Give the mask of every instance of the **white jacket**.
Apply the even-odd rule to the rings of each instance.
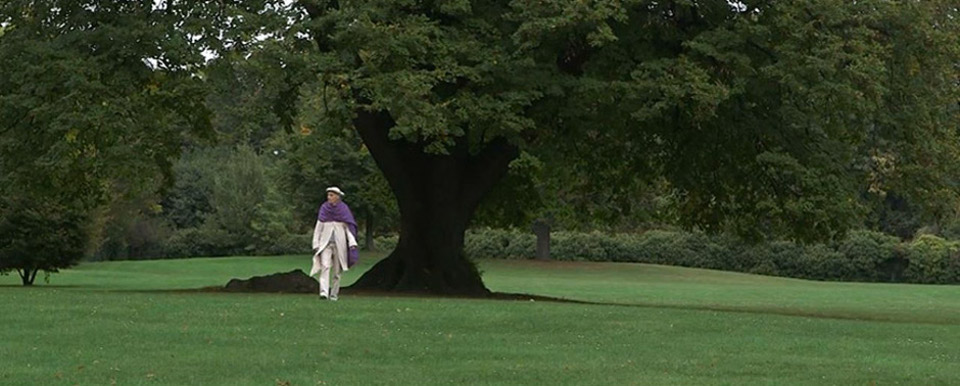
[[[310,275],[315,275],[321,271],[320,255],[325,248],[332,242],[336,248],[336,254],[334,257],[339,260],[341,271],[348,271],[348,259],[347,261],[348,248],[357,247],[357,242],[354,236],[349,230],[347,224],[342,222],[323,222],[317,221],[314,232],[312,246],[314,251],[313,258],[313,264]]]

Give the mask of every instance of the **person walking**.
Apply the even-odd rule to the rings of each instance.
[[[310,276],[318,275],[319,285],[319,295],[321,299],[337,300],[339,295],[341,275],[357,262],[358,256],[356,236],[357,230],[357,225],[352,213],[346,203],[342,201],[345,194],[338,187],[331,187],[326,190],[328,200],[321,205],[313,236],[312,247],[314,251]]]

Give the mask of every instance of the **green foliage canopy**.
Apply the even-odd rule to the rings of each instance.
[[[88,226],[96,225],[95,210],[116,196],[134,196],[158,187],[158,176],[169,175],[170,159],[179,153],[183,132],[204,132],[210,123],[203,103],[204,87],[198,70],[204,65],[203,44],[190,37],[197,32],[183,21],[190,3],[121,2],[31,1],[10,0],[0,3],[0,21],[4,24],[0,46],[0,194],[15,204],[3,205],[2,223],[30,225],[17,232],[3,232],[0,244],[30,247],[5,249],[3,269],[12,269],[11,261],[17,261],[15,268],[53,270],[71,265],[81,257],[96,229],[73,232],[78,218]],[[61,237],[64,231],[78,237]]]
[[[960,12],[951,1],[893,2],[797,1],[793,2],[599,1],[573,2],[556,0],[535,2],[403,1],[301,2],[312,16],[309,26],[320,52],[316,61],[320,78],[304,90],[309,104],[323,111],[329,124],[347,128],[360,110],[389,113],[391,138],[425,143],[427,152],[444,153],[461,140],[478,150],[494,138],[505,138],[548,164],[558,165],[593,189],[619,189],[635,178],[665,176],[684,224],[709,230],[732,229],[749,236],[785,235],[799,239],[834,238],[863,219],[866,207],[860,193],[879,195],[891,190],[933,205],[957,200],[957,117]]]

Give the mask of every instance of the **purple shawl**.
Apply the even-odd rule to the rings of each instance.
[[[321,206],[318,213],[318,220],[322,222],[342,222],[346,224],[349,230],[353,235],[356,240],[357,236],[357,224],[351,211],[347,205],[343,202],[334,205],[329,202],[325,202]],[[357,249],[348,249],[348,266],[351,267],[357,263],[359,257]]]

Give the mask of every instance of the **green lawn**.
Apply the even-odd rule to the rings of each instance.
[[[597,304],[395,297],[345,296],[338,302],[320,302],[315,296],[211,293],[165,291],[224,284],[231,278],[310,268],[306,256],[91,263],[51,276],[51,283],[21,289],[16,276],[0,277],[0,384],[260,384],[556,384],[960,384],[960,287],[815,282],[693,269],[635,264],[575,263],[486,260],[480,264],[491,290],[563,297]],[[357,269],[349,271],[344,281],[351,282],[376,259],[368,255]]]

